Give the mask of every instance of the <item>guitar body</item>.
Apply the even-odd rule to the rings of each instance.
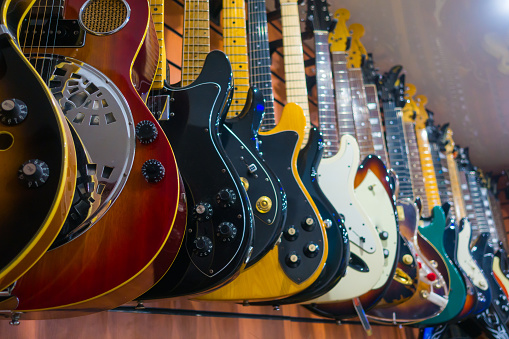
[[[260,124],[262,120],[264,103],[263,94],[256,88],[250,88],[244,109],[237,117],[226,120],[221,139],[227,154],[241,178],[252,206],[252,210],[254,218],[253,249],[246,268],[253,265],[271,250],[282,233],[286,217],[286,194],[279,180],[259,154],[257,137]]]
[[[467,218],[465,218],[460,221],[460,230],[457,243],[457,259],[459,266],[464,272],[470,283],[473,290],[469,292],[467,284],[467,303],[472,297],[475,301],[476,305],[472,308],[472,312],[465,313],[466,309],[461,312],[459,316],[463,317],[472,313],[472,315],[481,313],[489,307],[491,303],[492,297],[488,282],[483,271],[479,266],[483,259],[484,252],[486,248],[480,248],[470,249],[470,245],[472,242],[472,232],[471,225]]]
[[[188,86],[180,88],[166,88],[157,94],[169,96],[171,114],[168,120],[158,120],[173,147],[186,188],[188,212],[188,223],[184,242],[176,260],[166,275],[151,289],[139,298],[144,300],[173,297],[203,292],[227,283],[243,268],[249,259],[248,251],[252,243],[253,233],[253,219],[250,202],[239,176],[225,151],[220,137],[231,93],[231,66],[225,54],[220,51],[214,51],[208,54],[201,72],[197,79]],[[229,142],[234,140],[235,136],[231,136]]]
[[[25,10],[32,6],[30,1],[4,1],[0,2],[1,13],[0,26],[6,30],[0,37],[0,121],[0,203],[2,207],[0,211],[0,291],[5,289],[26,272],[46,251],[60,231],[71,205],[76,179],[76,158],[72,137],[61,111],[50,92],[40,77],[23,55],[13,39]],[[21,166],[28,161],[37,159],[43,162],[49,176],[40,180],[24,178],[22,167],[29,171],[31,165]],[[11,115],[4,109],[13,103],[12,99],[16,99],[18,107],[27,112],[24,121]],[[6,18],[15,26],[10,27],[12,36],[7,34]]]
[[[325,228],[314,203],[299,177],[297,167],[297,159],[304,135],[305,120],[302,110],[298,105],[291,103],[285,106],[280,120],[276,127],[267,132],[260,132],[261,149],[263,157],[270,167],[278,176],[285,190],[287,197],[287,217],[281,243],[267,253],[260,261],[241,273],[235,280],[219,289],[208,294],[198,297],[199,300],[247,301],[265,301],[280,299],[291,296],[304,290],[317,280],[323,269],[328,255],[328,244]],[[302,252],[309,243],[314,243],[317,253],[313,258]],[[291,255],[296,255],[300,262],[297,266],[289,260]]]
[[[409,324],[425,320],[438,314],[446,307],[446,297],[448,292],[441,274],[436,269],[420,259],[423,256],[417,245],[417,235],[416,234],[419,217],[418,209],[416,205],[408,199],[400,199],[397,204],[398,208],[398,215],[400,234],[406,240],[411,253],[414,257],[419,258],[410,265],[403,266],[399,263],[398,268],[403,269],[404,266],[407,270],[413,269],[417,271],[417,281],[413,280],[409,281],[404,275],[397,270],[396,275],[400,280],[399,289],[402,299],[400,303],[396,304],[389,299],[389,295],[385,295],[379,303],[372,309],[368,313],[369,318],[384,323],[394,323]],[[436,278],[434,281],[430,281],[427,276],[432,272]],[[403,271],[409,277],[414,277],[406,271]],[[414,266],[417,261],[419,264],[416,269]],[[423,295],[432,297],[424,298]],[[404,257],[402,262],[406,263]]]
[[[317,174],[316,170],[322,158],[323,148],[321,134],[315,126],[310,131],[307,145],[300,152],[297,165],[301,179],[317,207],[322,218],[327,224],[330,220],[331,226],[326,229],[329,245],[329,253],[325,267],[319,277],[313,284],[303,291],[284,299],[280,299],[273,302],[263,303],[251,303],[254,305],[274,304],[279,305],[304,302],[322,295],[335,286],[344,274],[348,265],[349,251],[348,234],[338,213],[330,203],[322,191],[316,179]]]
[[[431,326],[447,322],[456,317],[462,310],[464,306],[467,294],[465,284],[462,276],[452,261],[448,256],[444,246],[444,232],[446,225],[445,215],[443,210],[440,206],[435,206],[432,211],[432,220],[428,225],[420,226],[418,229],[423,239],[418,239],[419,247],[425,257],[432,266],[436,266],[440,272],[448,272],[448,274],[443,276],[449,289],[449,293],[447,305],[441,313],[434,317],[419,323],[419,326],[424,327]],[[430,247],[434,248],[435,253],[430,252]],[[437,253],[441,259],[437,258],[433,258]],[[425,238],[428,242],[424,241]]]
[[[129,5],[132,11],[127,23],[114,34],[108,35],[87,34],[85,46],[80,48],[58,48],[50,49],[54,54],[80,60],[107,77],[120,91],[132,114],[131,126],[147,120],[153,124],[159,136],[153,142],[146,144],[136,143],[136,151],[129,166],[121,168],[111,168],[110,174],[120,171],[119,176],[124,178],[123,187],[115,202],[111,201],[105,202],[109,211],[82,233],[46,253],[17,283],[12,292],[20,301],[16,312],[43,311],[24,314],[24,318],[45,318],[73,316],[112,308],[131,300],[151,287],[162,277],[173,261],[181,244],[185,225],[185,199],[172,149],[162,131],[138,94],[131,81],[132,64],[144,39],[149,21],[149,3],[130,1]],[[164,169],[164,173],[158,182],[147,182],[142,172],[155,158]],[[65,3],[65,19],[78,19],[78,13],[85,2],[72,0]],[[108,136],[104,142],[104,147],[117,141]],[[109,177],[108,173],[97,170],[97,176]],[[91,125],[95,125],[95,118],[86,116]],[[166,206],[160,210],[153,206]],[[106,124],[100,118],[98,124]],[[30,54],[30,47],[24,51]],[[69,121],[77,118],[69,116]]]
[[[502,269],[502,264],[504,252],[500,250],[499,250],[494,257],[493,264],[493,269],[492,267],[493,274],[498,284],[503,290],[505,295],[509,298],[509,280]]]
[[[312,301],[314,304],[323,303],[345,301],[361,295],[371,290],[379,280],[383,272],[384,263],[383,248],[380,238],[371,220],[364,211],[354,192],[354,183],[359,162],[359,147],[354,137],[346,135],[341,138],[339,153],[330,158],[322,159],[318,168],[318,182],[331,203],[344,217],[346,227],[347,227],[350,244],[350,262],[345,275],[331,291]],[[362,236],[365,241],[360,241]],[[349,228],[355,229],[352,232]]]

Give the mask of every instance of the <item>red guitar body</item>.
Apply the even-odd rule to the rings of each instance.
[[[178,251],[184,235],[186,220],[185,194],[172,149],[165,135],[137,92],[142,82],[149,78],[154,69],[151,65],[134,64],[137,68],[133,70],[133,62],[137,57],[145,37],[151,34],[149,6],[147,0],[128,0],[131,11],[128,22],[117,32],[107,35],[86,34],[85,46],[76,48],[56,48],[47,50],[53,54],[70,57],[84,62],[100,71],[120,89],[132,113],[134,126],[145,119],[154,122],[158,135],[152,143],[141,144],[137,139],[133,164],[128,178],[122,191],[107,213],[85,232],[72,240],[48,252],[18,281],[11,294],[19,299],[19,306],[12,312],[25,312],[21,319],[54,318],[74,316],[113,308],[132,300],[152,287],[170,267]],[[149,183],[142,174],[142,164],[151,159],[157,159],[164,167],[166,175],[158,182]],[[78,19],[78,14],[85,1],[81,0],[70,0],[65,2],[64,19]],[[150,61],[153,57],[153,44],[144,46],[143,57]],[[25,49],[25,53],[30,53],[30,49]]]

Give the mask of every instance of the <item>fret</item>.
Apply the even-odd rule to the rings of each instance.
[[[336,104],[337,120],[338,138],[344,135],[351,135],[356,138],[355,126],[352,107],[351,104],[351,95],[348,74],[346,65],[347,56],[345,52],[332,52],[332,67],[334,75],[334,83]]]
[[[437,143],[430,143],[430,148],[432,156],[433,165],[434,165],[437,184],[440,199],[442,203],[449,202],[451,206],[450,213],[451,217],[456,219],[457,217],[455,205],[453,199],[451,199],[452,194],[452,190],[451,183],[449,179],[449,173],[447,169],[447,162],[445,156],[441,156],[440,147]]]
[[[385,140],[383,136],[383,130],[381,120],[381,115],[379,106],[377,90],[375,85],[364,85],[365,92],[366,96],[366,104],[369,114],[369,120],[372,132],[372,138],[374,146],[375,155],[379,156],[384,162],[389,169],[390,163],[386,149],[386,145]]]
[[[480,189],[477,179],[476,173],[473,171],[466,171],[465,174],[470,194],[470,200],[473,207],[474,212],[478,230],[481,232],[490,232],[490,228],[488,222],[487,217],[484,210],[484,206]]]

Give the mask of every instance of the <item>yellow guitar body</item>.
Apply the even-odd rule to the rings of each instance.
[[[219,301],[257,301],[281,299],[303,291],[315,281],[323,270],[327,258],[328,246],[325,228],[317,208],[303,184],[299,176],[297,168],[297,159],[303,140],[306,121],[302,108],[292,102],[285,106],[279,123],[271,130],[267,132],[259,132],[262,137],[290,131],[298,133],[298,140],[293,151],[291,165],[292,173],[319,219],[319,223],[323,236],[323,254],[320,264],[313,274],[307,279],[298,284],[289,279],[281,267],[278,255],[278,245],[268,252],[260,261],[241,273],[237,278],[230,283],[210,293],[197,297],[198,300]]]

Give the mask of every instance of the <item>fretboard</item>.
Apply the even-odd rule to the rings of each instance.
[[[185,0],[184,17],[183,45],[182,68],[182,86],[186,86],[193,82],[199,75],[203,67],[204,61],[210,50],[209,4],[209,0]]]
[[[384,162],[389,169],[390,164],[385,141],[381,117],[380,108],[376,86],[373,84],[365,84],[364,86],[366,97],[367,106],[369,113],[369,119],[371,127],[372,134],[372,138],[374,149],[375,155],[379,156]]]
[[[452,195],[455,212],[456,217],[460,219],[467,216],[467,212],[465,206],[464,195],[462,194],[461,185],[458,172],[457,165],[452,152],[450,152],[445,155],[446,159]]]
[[[261,130],[269,130],[275,127],[276,123],[274,111],[274,100],[271,76],[271,67],[270,51],[268,37],[268,30],[266,8],[265,0],[246,0],[248,5],[248,16],[249,52],[249,60],[251,75],[251,85],[259,89],[263,94],[265,101],[264,115],[261,126]]]
[[[355,126],[351,101],[351,95],[348,72],[347,61],[347,54],[344,52],[332,52],[332,64],[334,76],[334,82],[336,103],[337,123],[338,133],[340,138],[344,135],[350,135],[356,138]]]
[[[453,204],[452,194],[451,190],[447,166],[445,155],[441,154],[440,147],[437,143],[430,142],[430,150],[436,178],[439,195],[441,203],[450,202],[448,203]],[[456,217],[453,205],[450,211],[451,216]]]
[[[478,231],[481,232],[490,232],[490,228],[488,222],[485,212],[485,208],[482,197],[479,183],[477,181],[476,171],[468,171],[465,172],[470,194],[470,198],[472,203],[477,223]]]
[[[415,125],[413,122],[409,122],[405,121],[403,124],[404,126],[405,140],[407,141],[408,153],[408,158],[410,165],[409,167],[411,175],[414,196],[415,198],[420,197],[422,202],[422,216],[429,216],[430,209],[425,187],[421,165],[419,151],[415,133]]]
[[[158,41],[159,45],[159,56],[156,73],[153,81],[152,88],[154,90],[162,89],[167,76],[166,71],[166,51],[164,39],[164,0],[150,0],[149,3],[150,5],[152,18],[154,23]]]
[[[401,110],[395,107],[395,103],[392,101],[383,103],[385,128],[387,143],[388,153],[392,169],[395,171],[398,176],[399,182],[399,198],[407,198],[413,200],[414,196],[412,181],[408,158],[408,151],[405,139],[405,135],[403,127],[402,116]]]
[[[292,102],[297,104],[303,109],[306,120],[306,127],[303,142],[303,148],[307,143],[310,126],[310,119],[307,88],[306,83],[303,50],[300,27],[300,22],[297,1],[289,0],[285,2],[281,1],[282,29],[285,78],[286,94],[286,98],[288,103]]]
[[[425,187],[426,195],[428,203],[428,212],[430,213],[432,208],[435,206],[441,206],[441,202],[432,158],[430,146],[426,129],[424,128],[416,128],[415,132],[420,156],[421,165]]]
[[[466,172],[462,171],[458,171],[458,178],[465,206],[465,211],[468,218],[472,226],[472,230],[478,234],[479,232],[477,216],[476,210],[474,209],[474,205],[472,200]]]
[[[247,48],[247,44],[245,6],[244,0],[223,0],[223,45],[224,51],[229,58],[232,66],[234,83],[234,91],[232,101],[226,118],[231,118],[236,116],[241,113],[245,105],[249,88],[249,66]]]
[[[315,41],[315,56],[318,105],[319,125],[323,136],[324,144],[324,150],[323,157],[333,157],[339,150],[339,145],[336,118],[335,110],[334,91],[331,66],[331,62],[328,39],[328,31],[314,31]]]
[[[353,113],[357,139],[359,145],[361,157],[362,158],[375,153],[373,144],[369,112],[367,108],[367,105],[362,73],[361,69],[349,69],[348,73],[351,92]]]

